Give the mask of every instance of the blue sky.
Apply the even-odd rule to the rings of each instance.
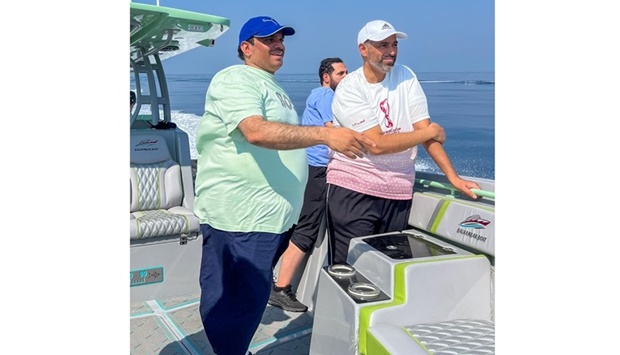
[[[284,65],[277,73],[284,74],[314,73],[321,58],[337,56],[341,57],[352,71],[362,63],[356,45],[357,34],[366,22],[377,19],[389,21],[397,30],[407,33],[409,37],[401,41],[398,62],[410,66],[415,72],[461,72],[465,71],[484,72],[493,72],[495,68],[495,27],[494,0],[441,0],[425,1],[397,0],[383,3],[375,0],[344,1],[330,0],[302,1],[285,0],[259,1],[236,0],[214,1],[180,0],[160,0],[159,5],[172,7],[225,17],[231,19],[231,28],[216,43],[215,47],[196,50],[164,61],[166,72],[170,74],[189,73],[212,74],[227,66],[241,63],[236,54],[239,31],[244,22],[252,17],[262,15],[272,16],[283,25],[290,25],[296,29],[296,34],[286,39],[286,52]],[[141,0],[136,2],[156,4],[156,0]]]

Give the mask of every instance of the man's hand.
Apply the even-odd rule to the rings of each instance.
[[[473,193],[470,189],[480,189],[480,186],[476,183],[472,181],[461,179],[460,177],[452,181],[450,181],[451,184],[460,191],[464,194],[468,196],[473,199],[477,199],[479,197]]]
[[[431,138],[434,140],[442,144],[444,143],[446,139],[446,135],[445,131],[442,126],[438,124],[433,122],[426,128],[424,129],[429,129],[433,130],[436,134]]]
[[[376,145],[374,142],[360,133],[344,127],[340,127],[336,128],[329,128],[326,144],[332,149],[343,154],[352,159],[359,157],[363,157],[368,150],[367,147],[375,147]]]

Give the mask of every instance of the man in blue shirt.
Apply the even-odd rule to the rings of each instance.
[[[307,306],[298,301],[291,288],[292,279],[305,254],[313,247],[317,239],[320,226],[325,216],[326,176],[326,169],[328,161],[328,147],[324,145],[316,145],[306,148],[308,163],[308,180],[305,191],[303,204],[299,220],[295,227],[288,247],[282,256],[282,260],[277,280],[274,284],[269,299],[269,304],[276,306],[288,311],[303,312],[307,311]],[[332,111],[331,106],[335,90],[340,80],[346,76],[348,72],[346,66],[340,58],[326,58],[321,61],[319,69],[319,75],[321,86],[312,90],[306,102],[306,106],[301,119],[302,125],[332,127]]]

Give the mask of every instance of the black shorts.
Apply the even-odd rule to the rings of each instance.
[[[317,167],[309,165],[308,181],[306,186],[302,208],[299,220],[294,229],[291,239],[292,243],[305,253],[312,249],[318,237],[320,227],[325,218],[326,204],[325,198],[326,196],[326,167]]]
[[[330,184],[327,191],[328,222],[331,257],[331,264],[341,264],[346,262],[349,245],[352,238],[403,230],[407,229],[412,200],[396,200],[381,198],[356,192],[342,187]]]

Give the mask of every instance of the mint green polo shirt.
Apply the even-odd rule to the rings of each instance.
[[[237,127],[244,118],[259,115],[269,121],[298,125],[300,121],[292,103],[273,75],[265,71],[245,65],[234,65],[219,72],[213,77],[206,94],[205,111],[196,134],[196,147],[198,155],[198,169],[195,183],[196,195],[194,211],[202,223],[224,231],[283,233],[298,222],[308,171],[305,149],[279,150],[265,148],[250,144]]]

